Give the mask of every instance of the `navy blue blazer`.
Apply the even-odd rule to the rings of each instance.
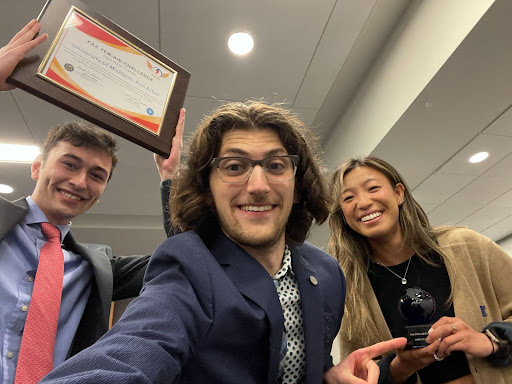
[[[280,349],[284,324],[283,313],[272,278],[257,261],[224,235],[220,235],[207,246],[196,232],[190,231],[173,237],[165,241],[152,256],[146,273],[145,284],[140,296],[130,304],[119,322],[95,344],[62,364],[45,378],[44,383],[194,383],[227,384],[274,383],[278,373]],[[337,262],[323,251],[307,243],[291,248],[292,255],[292,267],[298,281],[302,303],[306,353],[305,384],[321,384],[323,372],[332,366],[331,347],[340,325],[343,313],[345,293],[345,280]]]

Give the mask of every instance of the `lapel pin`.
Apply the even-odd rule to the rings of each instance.
[[[318,281],[315,276],[310,276],[310,278],[309,279],[312,284],[316,286],[317,284],[318,286]]]

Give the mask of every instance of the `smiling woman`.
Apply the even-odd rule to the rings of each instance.
[[[395,168],[381,159],[368,157],[344,162],[334,173],[331,183],[333,201],[329,221],[331,233],[329,244],[329,252],[337,258],[347,279],[346,313],[340,331],[342,358],[355,349],[395,337],[406,336],[409,318],[403,318],[398,306],[405,290],[415,290],[437,302],[431,321],[425,328],[432,328],[423,348],[400,350],[390,355],[380,361],[382,382],[416,383],[418,376],[422,384],[437,383],[503,383],[512,381],[512,358],[511,354],[512,328],[512,293],[508,279],[512,273],[512,258],[489,239],[468,229],[451,227],[431,228],[426,214],[412,196],[406,182]],[[484,332],[498,336],[499,342]]]

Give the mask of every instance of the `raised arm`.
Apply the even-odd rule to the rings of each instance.
[[[172,180],[176,174],[178,170],[180,162],[181,154],[183,146],[183,136],[186,110],[183,107],[180,111],[179,117],[174,138],[173,137],[171,151],[169,156],[167,159],[160,155],[154,154],[154,157],[161,180],[162,181],[168,180]]]
[[[16,88],[12,85],[5,82],[10,75],[18,64],[28,52],[47,39],[48,35],[46,33],[41,35],[34,39],[40,29],[40,25],[38,21],[34,19],[28,23],[25,27],[16,34],[6,46],[0,48],[0,91],[6,91]]]
[[[167,159],[159,155],[155,154],[154,157],[161,180],[161,200],[163,216],[163,221],[164,229],[168,237],[172,236],[179,233],[171,224],[170,220],[169,199],[171,183],[178,170],[183,146],[183,136],[186,110],[183,107],[180,112],[175,135],[172,141],[172,145],[170,155]]]

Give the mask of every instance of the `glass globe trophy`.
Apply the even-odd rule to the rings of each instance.
[[[405,349],[411,349],[422,348],[428,345],[425,340],[428,335],[428,331],[431,327],[431,320],[436,310],[436,303],[434,298],[426,291],[418,287],[406,289],[400,298],[399,303],[399,311],[401,315],[407,323],[406,332],[407,343]]]

